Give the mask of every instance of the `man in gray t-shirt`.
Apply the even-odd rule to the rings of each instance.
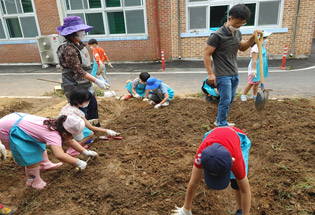
[[[217,87],[220,97],[220,101],[218,107],[218,112],[216,120],[214,124],[217,126],[233,126],[236,124],[227,122],[227,118],[230,106],[235,96],[235,94],[239,81],[237,63],[237,50],[244,51],[254,44],[255,40],[254,33],[250,39],[246,41],[242,40],[242,35],[238,28],[246,24],[246,20],[250,17],[250,10],[243,4],[237,4],[230,9],[228,21],[218,30],[210,35],[204,49],[204,63],[208,73],[208,82],[211,87]],[[257,34],[262,36],[262,31],[256,29]],[[212,70],[211,57],[212,56],[214,65]]]

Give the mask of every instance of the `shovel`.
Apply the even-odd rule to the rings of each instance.
[[[258,92],[257,95],[255,102],[255,106],[258,111],[262,110],[264,107],[268,99],[268,91],[264,89],[264,76],[263,67],[262,48],[263,36],[261,36],[259,40],[257,33],[258,32],[254,32],[254,34],[258,48],[259,56],[259,68],[260,74],[261,88],[261,92]]]

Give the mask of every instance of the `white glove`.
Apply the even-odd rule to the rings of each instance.
[[[79,160],[76,164],[76,166],[80,168],[82,170],[86,168],[87,164],[87,162],[83,161],[79,159]]]
[[[180,208],[176,206],[175,205],[176,209],[174,210],[172,210],[172,214],[170,215],[192,215],[192,214],[191,210],[186,210],[184,207]]]
[[[160,108],[161,106],[161,104],[157,104],[153,107],[156,109]]]
[[[108,129],[106,131],[109,136],[114,137],[112,136],[117,136],[121,133],[118,133],[112,130]]]
[[[150,100],[148,98],[144,98],[142,101],[145,102]]]
[[[140,95],[139,94],[135,94],[134,97],[136,98],[140,98]]]
[[[101,80],[97,79],[96,78],[95,83],[99,88],[106,89],[107,89],[111,86],[109,84]]]
[[[94,157],[98,155],[98,153],[94,151],[90,150],[85,150],[82,152],[85,156],[89,156]]]
[[[0,158],[4,160],[7,158],[7,153],[5,147],[1,142],[0,140]]]
[[[257,70],[252,70],[250,74],[255,77],[257,76]]]
[[[112,68],[113,68],[112,64],[110,63],[107,64]]]

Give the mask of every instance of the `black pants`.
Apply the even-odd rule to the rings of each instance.
[[[98,110],[96,97],[93,95],[87,108],[78,108],[81,110],[85,113],[85,116],[87,120],[94,119],[98,119]]]
[[[149,99],[155,103],[158,104],[162,101],[165,97],[161,90],[159,89],[158,89],[154,92],[156,93],[150,93],[148,96]]]

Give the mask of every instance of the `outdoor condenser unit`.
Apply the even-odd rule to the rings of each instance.
[[[59,61],[57,54],[57,50],[60,44],[64,41],[64,37],[57,34],[51,34],[53,35],[38,36],[37,39],[37,43],[40,54],[41,59],[43,68],[47,68],[50,65],[56,65],[57,68],[60,68]]]

